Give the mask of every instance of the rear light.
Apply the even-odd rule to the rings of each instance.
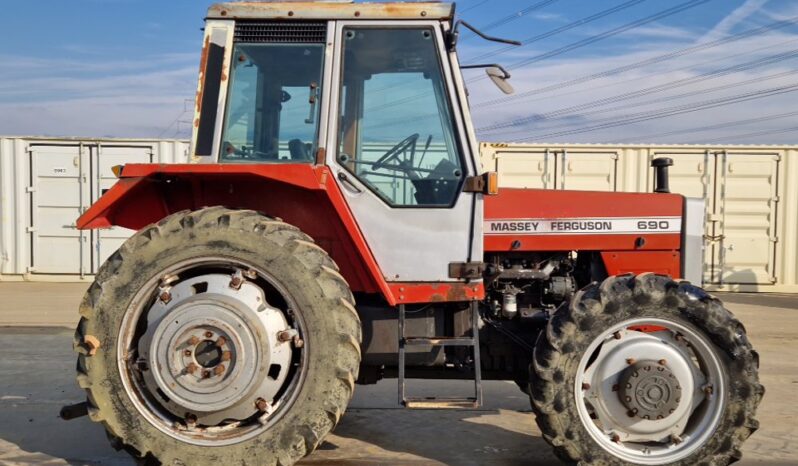
[[[110,168],[115,176],[115,177],[120,178],[124,167],[124,165],[117,165]]]

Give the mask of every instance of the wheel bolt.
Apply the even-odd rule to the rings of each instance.
[[[184,349],[184,356],[189,357],[193,354],[192,353],[191,350],[186,349],[185,351]]]
[[[232,356],[230,351],[224,351],[221,356],[221,360],[224,361],[230,361]]]
[[[627,412],[627,415],[630,417],[634,417],[637,415],[638,411],[638,409],[634,408]]]
[[[162,291],[159,296],[159,298],[164,304],[168,304],[171,300],[172,299],[171,294],[167,291]]]
[[[188,345],[195,346],[199,344],[199,338],[195,336],[191,336],[188,341]]]
[[[216,366],[213,371],[214,375],[219,376],[221,376],[225,371],[225,366],[221,364],[217,366]]]
[[[622,338],[622,334],[618,331],[617,331],[613,333],[613,335],[614,339],[619,340]]]
[[[288,330],[284,330],[286,331],[282,331],[278,332],[277,337],[278,341],[282,342],[286,342],[292,340],[293,336],[293,332]]]
[[[197,416],[193,414],[189,413],[188,412],[185,416],[185,421],[187,426],[192,426],[196,424],[197,422]]]
[[[628,358],[627,357],[626,362],[628,365],[632,365],[636,363],[636,359],[634,358]]]
[[[612,433],[610,436],[611,440],[616,443],[619,443],[620,441],[620,436],[616,433]]]
[[[185,369],[186,373],[190,374],[194,374],[198,368],[197,365],[192,362],[187,365]]]
[[[221,336],[216,340],[215,344],[217,347],[221,347],[225,345],[227,343],[227,339],[223,336]]]
[[[203,378],[207,378],[206,379],[211,377],[211,371],[209,370],[203,370],[202,375]]]
[[[709,397],[713,394],[714,388],[710,383],[710,385],[706,385],[703,389],[707,397]]]
[[[296,348],[301,348],[304,346],[304,342],[298,335],[293,337],[293,343]]]
[[[583,382],[581,386],[582,390],[588,390],[592,387],[591,386],[589,383],[585,382]]]
[[[213,335],[214,334],[210,331],[206,331],[204,335],[207,338],[211,338]]]
[[[659,365],[663,366],[667,365],[667,360],[665,359],[661,359],[658,361]]]

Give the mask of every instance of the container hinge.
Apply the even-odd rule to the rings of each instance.
[[[31,193],[36,192],[36,188],[33,186],[28,186],[25,188],[25,192],[27,193]]]
[[[779,241],[779,240],[778,236],[774,236],[770,238],[769,237],[770,242],[774,243],[778,243]]]
[[[29,226],[25,228],[26,233],[33,233],[37,231],[37,228],[33,226]]]
[[[477,279],[482,278],[486,267],[484,262],[453,262],[449,264],[449,278],[458,279]]]

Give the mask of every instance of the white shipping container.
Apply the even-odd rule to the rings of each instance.
[[[656,157],[668,157],[674,159],[674,166],[670,168],[670,186],[672,192],[705,199],[707,208],[704,241],[704,285],[711,290],[742,291],[798,292],[798,147],[768,146],[658,146],[652,145],[528,144],[482,143],[481,150],[483,169],[499,172],[499,186],[554,189],[641,192],[653,192],[653,170],[649,163]]]
[[[131,163],[184,163],[188,161],[188,141],[174,140],[108,139],[37,138],[0,138],[0,279],[18,279],[67,280],[80,279],[94,274],[102,263],[133,232],[119,228],[79,232],[75,226],[75,220],[117,180],[110,169],[116,165]]]

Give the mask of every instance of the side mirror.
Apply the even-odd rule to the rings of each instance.
[[[506,71],[498,67],[489,67],[485,70],[487,75],[502,92],[508,95],[512,95],[515,92],[513,87],[509,81],[510,76]]]

